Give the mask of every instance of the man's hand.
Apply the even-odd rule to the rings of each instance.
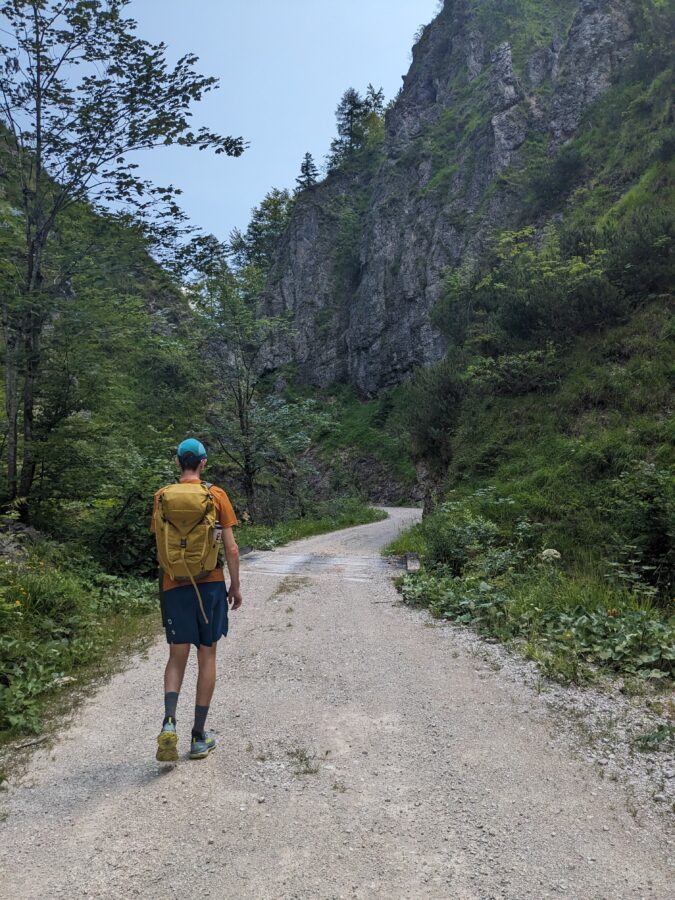
[[[230,588],[228,596],[228,600],[231,604],[232,610],[237,610],[242,606],[243,599],[239,582],[239,551],[231,527],[223,528],[223,539],[225,550],[225,555],[230,578]]]
[[[240,588],[234,589],[231,588],[228,593],[228,599],[231,603],[231,609],[237,610],[242,606],[243,600],[242,594]]]

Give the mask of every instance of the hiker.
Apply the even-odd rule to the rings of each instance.
[[[176,452],[176,462],[181,471],[178,483],[162,488],[155,494],[151,531],[155,533],[160,571],[160,592],[163,623],[169,648],[169,656],[164,677],[165,716],[157,742],[156,759],[161,762],[177,761],[176,707],[192,643],[197,647],[198,673],[194,723],[191,736],[190,759],[205,759],[216,746],[215,738],[205,731],[205,723],[215,685],[217,641],[228,632],[228,608],[238,610],[242,604],[239,571],[239,552],[231,527],[239,524],[225,490],[201,480],[207,461],[207,451],[199,440],[191,438],[180,443]],[[222,542],[231,581],[228,592],[219,553]]]

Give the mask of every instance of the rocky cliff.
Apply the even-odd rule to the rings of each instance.
[[[494,229],[519,226],[523,220],[522,172],[555,156],[577,130],[588,107],[606,90],[636,43],[635,2],[619,0],[447,0],[440,14],[424,31],[413,51],[413,61],[400,93],[386,115],[384,142],[376,151],[355,160],[299,196],[269,280],[265,301],[268,313],[290,312],[294,325],[293,339],[280,341],[267,361],[271,369],[292,361],[303,381],[321,386],[349,382],[369,397],[404,380],[417,365],[436,362],[444,353],[443,341],[431,323],[431,312],[442,293],[449,269],[472,266]],[[542,224],[552,211],[539,209],[538,220]]]

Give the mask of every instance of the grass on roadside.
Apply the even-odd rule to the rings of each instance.
[[[46,716],[58,706],[60,712],[69,702],[68,697],[78,693],[80,687],[92,679],[104,676],[117,667],[120,655],[138,649],[157,635],[159,619],[156,582],[134,578],[125,578],[107,575],[89,557],[66,546],[44,541],[32,546],[25,557],[0,561],[0,744],[41,730]]]
[[[387,518],[387,514],[357,500],[349,498],[319,505],[315,516],[283,522],[273,525],[241,525],[236,530],[236,536],[239,546],[262,550],[271,550],[295,540],[322,534],[358,525],[373,523]]]
[[[415,553],[421,556],[425,554],[427,547],[424,531],[421,522],[401,532],[396,539],[387,546],[383,552],[388,556],[403,556],[409,553]]]

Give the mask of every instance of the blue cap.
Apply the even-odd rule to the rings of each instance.
[[[176,451],[176,455],[180,458],[188,454],[192,454],[201,461],[202,460],[207,458],[207,452],[203,444],[199,441],[193,438],[189,438],[181,442]]]

